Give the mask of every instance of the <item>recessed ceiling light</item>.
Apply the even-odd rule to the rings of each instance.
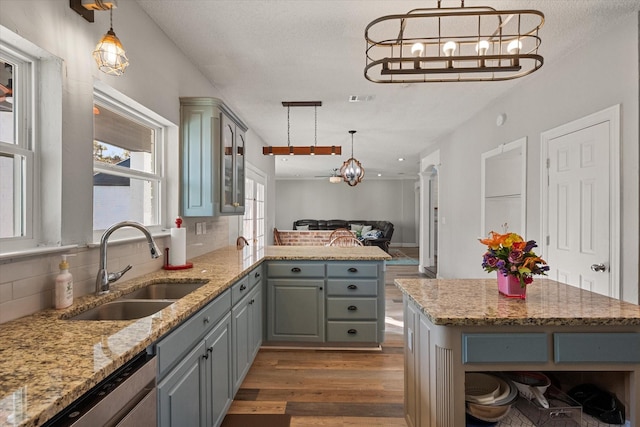
[[[287,157],[283,157],[280,159],[284,162],[287,162],[288,160],[288,158]]]
[[[380,173],[378,173],[377,176],[380,177],[383,175]]]
[[[401,162],[405,160],[405,159],[401,157],[397,159],[399,160],[397,161]]]

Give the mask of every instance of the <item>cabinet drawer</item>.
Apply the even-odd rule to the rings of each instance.
[[[373,298],[327,298],[327,318],[330,320],[337,320],[356,319],[360,320],[367,319],[377,319],[377,299]]]
[[[327,342],[376,342],[377,336],[377,323],[374,321],[329,321],[327,324]]]
[[[250,287],[252,287],[259,282],[262,278],[263,271],[262,266],[261,264],[260,266],[254,269],[248,274],[249,282]]]
[[[270,263],[267,268],[268,268],[268,277],[324,277],[325,273],[325,267],[324,263]]]
[[[231,289],[232,297],[232,305],[237,304],[244,296],[248,294],[251,289],[249,278],[247,275],[233,285]]]
[[[377,280],[355,279],[329,279],[327,282],[327,294],[333,296],[377,296],[378,292],[378,284]]]
[[[327,264],[327,273],[328,277],[378,277],[378,264],[374,263],[343,262],[332,262]]]
[[[231,309],[231,292],[227,290],[210,303],[187,320],[161,340],[156,346],[159,377],[161,378],[176,362],[182,358],[204,334],[214,327],[217,322]]]
[[[598,363],[640,363],[640,333],[554,333],[554,357],[556,363],[571,362]]]
[[[507,363],[514,362],[545,363],[548,359],[548,343],[547,334],[543,333],[517,333],[512,334],[463,334],[462,339],[462,358],[463,363]]]

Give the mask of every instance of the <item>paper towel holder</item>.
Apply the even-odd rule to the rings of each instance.
[[[168,270],[177,270],[188,269],[193,267],[193,263],[191,262],[187,262],[183,265],[173,265],[169,264],[169,254],[170,248],[166,247],[168,248],[165,248],[165,257],[164,262],[163,269]]]

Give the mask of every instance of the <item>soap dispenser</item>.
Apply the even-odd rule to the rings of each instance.
[[[56,278],[55,285],[55,309],[61,309],[69,307],[73,302],[73,279],[72,275],[69,271],[69,265],[67,259],[68,256],[76,256],[74,255],[66,255],[62,255],[62,260],[59,265],[60,272]]]

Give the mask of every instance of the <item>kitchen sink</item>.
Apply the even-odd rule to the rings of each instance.
[[[154,283],[124,295],[117,300],[132,300],[136,299],[149,300],[176,300],[181,298],[201,287],[208,282],[163,282],[161,283]]]
[[[68,319],[71,320],[129,320],[142,318],[153,314],[172,304],[174,301],[164,300],[118,300],[109,302],[83,312]]]

